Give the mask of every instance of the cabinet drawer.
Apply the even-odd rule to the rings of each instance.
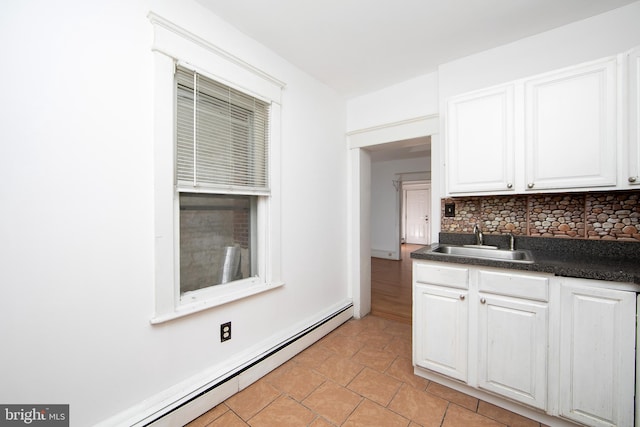
[[[488,293],[529,299],[543,301],[548,301],[549,295],[549,277],[520,274],[510,272],[506,273],[505,272],[478,270],[478,281],[479,291]]]
[[[454,267],[438,264],[427,264],[416,262],[414,262],[413,275],[414,281],[421,283],[433,284],[456,288],[468,289],[469,276],[468,269]]]

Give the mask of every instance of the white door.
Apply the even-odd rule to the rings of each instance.
[[[430,201],[430,189],[407,189],[405,192],[405,242],[411,244],[417,244],[426,245],[430,243],[430,227],[429,223]]]
[[[587,65],[548,74],[525,81],[524,85],[526,102],[525,106],[526,190],[532,190],[562,188],[608,186],[616,184],[616,158],[617,134],[616,101],[616,59],[612,58]]]
[[[447,176],[448,194],[493,191],[514,191],[514,86],[510,84],[454,97],[447,104]]]
[[[629,68],[628,72],[629,114],[629,136],[628,140],[629,146],[628,156],[629,160],[629,171],[627,179],[631,185],[640,185],[640,48],[636,48],[628,54]]]
[[[414,341],[415,351],[414,360],[416,365],[432,370],[463,381],[467,381],[468,305],[468,291],[464,289],[457,289],[426,285],[416,285],[414,289]]]
[[[634,408],[636,293],[580,285],[585,280],[564,278],[561,290],[560,361],[560,415],[588,426],[608,427],[613,426],[633,426]]]
[[[479,352],[479,387],[541,409],[546,409],[547,371],[547,304],[480,293],[478,330]]]

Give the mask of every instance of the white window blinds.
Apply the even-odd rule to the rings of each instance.
[[[243,194],[269,194],[268,172],[269,112],[269,104],[203,76],[189,69],[178,66],[176,71],[177,101],[176,118],[177,140],[176,167],[177,185],[179,191],[198,191]]]

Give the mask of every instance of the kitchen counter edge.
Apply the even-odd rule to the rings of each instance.
[[[559,276],[632,283],[640,286],[640,264],[634,259],[623,258],[619,259],[603,256],[578,254],[569,252],[563,252],[536,250],[528,249],[533,253],[534,262],[530,264],[515,262],[463,257],[454,257],[432,252],[439,246],[448,243],[435,243],[430,246],[426,246],[411,253],[411,258],[415,260],[423,260],[501,268],[515,270],[550,273]]]

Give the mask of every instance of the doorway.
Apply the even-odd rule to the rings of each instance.
[[[408,244],[423,245],[427,245],[431,243],[430,211],[431,211],[431,187],[429,181],[415,181],[411,182],[402,182],[402,189],[403,199],[402,206],[402,242]]]
[[[347,134],[350,151],[350,179],[349,194],[350,205],[349,260],[349,280],[354,309],[354,317],[360,318],[371,312],[371,148],[397,141],[429,136],[431,140],[431,171],[432,175],[431,200],[432,211],[430,217],[431,236],[437,235],[441,216],[439,207],[440,203],[439,176],[441,169],[440,160],[440,149],[438,145],[439,119],[437,115],[430,115],[404,121],[351,132]]]

